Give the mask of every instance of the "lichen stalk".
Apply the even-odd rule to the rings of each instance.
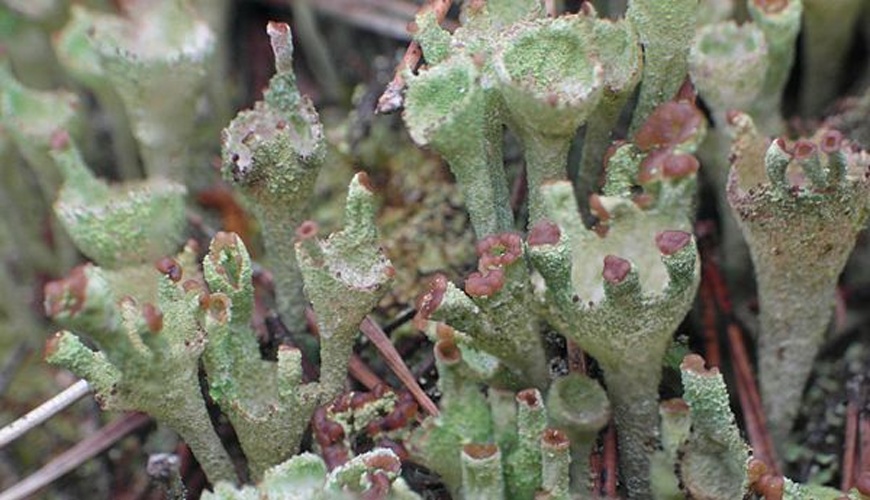
[[[802,0],[804,5],[803,23],[801,32],[802,42],[800,109],[804,116],[819,116],[824,108],[832,103],[842,82],[846,67],[848,52],[857,33],[856,27],[861,17],[861,11],[867,7],[861,0],[839,0],[835,1],[813,0]]]
[[[624,20],[595,19],[593,29],[597,57],[603,67],[603,92],[601,98],[587,120],[583,141],[582,157],[578,169],[575,187],[578,200],[585,202],[591,194],[597,190],[606,151],[610,147],[614,129],[625,106],[641,79],[643,63],[643,55],[637,35],[630,23]],[[595,18],[595,12],[590,12],[586,15]]]
[[[511,378],[500,382],[511,382],[509,388],[536,387],[544,390],[550,381],[537,316],[527,313],[533,302],[521,238],[516,233],[503,233],[484,238],[478,245],[478,271],[471,274],[465,281],[465,294],[441,275],[433,280],[430,291],[422,297],[418,319],[440,321],[464,333],[458,342],[495,357],[511,374]],[[498,381],[489,381],[499,385]]]
[[[267,28],[276,62],[276,74],[272,79],[263,101],[256,103],[253,109],[240,112],[222,134],[223,177],[238,187],[248,207],[260,223],[266,252],[266,263],[273,274],[278,310],[291,331],[301,331],[305,324],[305,299],[294,247],[297,240],[296,230],[306,218],[309,199],[325,153],[323,130],[312,102],[298,92],[292,70],[292,44],[289,25],[271,22]]]
[[[688,55],[695,29],[698,6],[697,0],[632,0],[629,4],[626,17],[636,29],[644,50],[643,76],[637,105],[632,116],[631,131],[635,131],[644,123],[655,108],[674,97],[686,77],[688,68]]]
[[[473,227],[478,238],[513,230],[513,216],[509,203],[507,181],[502,162],[502,128],[496,116],[497,112],[494,94],[480,87],[480,74],[473,62],[465,56],[458,55],[421,73],[409,81],[403,117],[413,140],[420,145],[430,145],[448,162],[465,200]]]
[[[188,4],[180,0],[169,0],[162,2],[128,2],[123,5],[124,16],[93,15],[87,37],[98,57],[100,66],[124,103],[133,133],[138,142],[145,170],[149,176],[158,176],[186,183],[196,187],[203,185],[203,177],[191,163],[193,157],[190,145],[195,131],[197,97],[204,86],[210,59],[214,55],[215,37],[209,26],[199,19]]]
[[[634,241],[654,224],[685,225],[681,206],[664,204],[643,214],[633,204],[617,201],[630,190],[618,178],[636,170],[639,159],[635,158],[609,167],[613,170],[604,191],[611,196],[601,198],[611,209],[598,208],[610,217],[607,236],[600,238],[584,228],[577,214],[570,184],[556,183],[546,186],[550,215],[556,223],[556,229],[530,243],[530,260],[546,281],[547,318],[567,337],[576,342],[598,361],[604,372],[619,437],[621,472],[630,498],[648,498],[650,494],[649,470],[650,456],[657,440],[658,426],[658,384],[661,379],[661,364],[672,334],[690,306],[699,280],[696,248],[691,235],[685,231],[665,230],[655,236],[663,273],[654,279],[647,273],[642,281],[640,271],[650,272],[656,263],[648,258],[641,268],[631,260],[608,253],[604,258],[603,272],[595,278],[588,273],[576,256],[588,258],[590,252],[626,251],[620,242],[625,236]],[[684,179],[671,186],[670,181],[661,183],[660,200],[670,200],[667,191],[687,188]],[[646,257],[636,253],[632,258],[638,263]],[[534,227],[529,240],[541,230]]]
[[[214,237],[208,254],[203,261],[203,272],[211,293],[203,297],[203,303],[206,308],[202,323],[208,335],[208,343],[203,355],[203,362],[208,378],[210,395],[229,417],[247,459],[251,477],[259,481],[267,469],[287,459],[298,451],[298,446],[317,401],[299,397],[302,380],[301,355],[298,350],[283,346],[279,348],[277,363],[261,360],[255,334],[250,327],[254,293],[251,280],[252,270],[250,259],[241,239],[234,234],[220,232]]]
[[[111,22],[113,15],[97,13],[77,4],[70,7],[70,20],[52,41],[60,62],[73,78],[93,92],[99,104],[101,111],[106,115],[111,126],[112,136],[112,146],[117,167],[122,179],[127,180],[141,178],[143,173],[138,160],[138,146],[131,129],[124,103],[111,83],[107,78],[92,39],[88,34],[92,32],[94,24],[101,22]],[[105,19],[99,21],[100,16]]]
[[[471,376],[458,347],[453,339],[444,339],[435,344],[434,350],[436,365],[439,374],[438,386],[442,393],[440,405],[441,413],[438,417],[430,417],[405,441],[409,446],[409,451],[426,465],[439,473],[453,493],[459,492],[462,485],[463,468],[460,453],[463,444],[475,442],[480,443],[491,442],[493,430],[490,408],[478,385]]]
[[[567,155],[576,131],[596,106],[602,95],[603,67],[594,50],[594,36],[591,21],[584,15],[570,15],[515,24],[502,35],[493,65],[499,81],[499,92],[505,101],[509,122],[522,141],[525,148],[529,206],[529,228],[544,216],[544,204],[540,197],[540,188],[544,183],[567,179]]]
[[[751,111],[753,118],[757,120],[759,128],[766,134],[780,134],[784,127],[781,110],[782,96],[795,59],[796,43],[800,27],[803,8],[802,0],[790,0],[775,2],[764,0],[753,0],[746,3],[751,17],[764,34],[767,44],[769,65],[762,90]]]
[[[716,367],[705,369],[703,357],[693,354],[686,355],[680,367],[685,400],[690,410],[692,425],[687,442],[680,450],[683,455],[680,469],[682,482],[688,494],[695,498],[738,498],[746,493],[748,486],[747,463],[750,457],[749,448],[743,440],[729,405],[729,396],[722,376]]]
[[[215,432],[200,394],[198,360],[204,348],[204,336],[194,316],[200,305],[200,296],[197,290],[184,291],[178,283],[183,269],[176,263],[164,268],[168,275],[159,277],[157,304],[139,304],[135,299],[127,298],[118,302],[118,291],[113,288],[104,271],[92,265],[80,268],[67,279],[46,285],[46,312],[57,321],[88,333],[103,350],[93,352],[70,333],[59,334],[46,346],[46,360],[61,365],[92,381],[102,406],[107,409],[144,411],[175,429],[189,445],[211,481],[237,481],[231,460]]]
[[[696,88],[713,115],[713,127],[698,154],[704,165],[703,173],[717,194],[716,199],[719,208],[722,239],[722,258],[732,290],[751,290],[752,286],[745,271],[749,266],[749,253],[736,221],[730,212],[725,194],[725,186],[729,167],[728,155],[731,139],[729,135],[727,115],[731,111],[749,111],[759,96],[766,97],[762,92],[770,68],[767,43],[763,31],[754,23],[746,23],[739,26],[732,21],[728,21],[699,27],[690,55],[690,75]]]
[[[505,497],[505,486],[503,476],[501,453],[498,446],[489,444],[468,444],[463,447],[461,452],[462,474],[462,497],[471,500],[482,500]]]
[[[732,120],[738,125],[732,164],[728,187],[728,198],[749,245],[758,282],[761,331],[759,338],[759,371],[761,392],[774,442],[783,446],[800,408],[801,394],[833,313],[834,297],[837,281],[855,241],[868,216],[867,197],[870,187],[866,174],[868,163],[866,153],[853,151],[841,143],[842,137],[837,131],[821,131],[816,141],[800,140],[790,146],[782,139],[773,140],[762,155],[763,139],[756,137],[747,116],[741,115]],[[786,175],[791,165],[804,170],[805,179],[796,184]],[[848,167],[843,175],[843,153],[847,158]]]
[[[570,441],[570,487],[572,492],[584,495],[590,494],[589,456],[599,433],[610,421],[611,407],[606,395],[598,382],[580,373],[571,373],[555,380],[548,390],[546,404],[552,426],[565,433]]]
[[[629,498],[648,498],[651,487],[649,476],[650,460],[658,445],[659,439],[658,399],[661,370],[649,368],[638,370],[638,366],[628,367],[611,366],[603,368],[614,420],[616,424],[620,465],[619,473],[621,481],[625,487]]]
[[[507,455],[504,471],[506,489],[519,498],[531,498],[541,485],[542,477],[541,438],[547,423],[547,414],[541,393],[535,389],[521,391],[516,395],[517,413],[517,423],[516,428],[517,440],[515,446]]]
[[[323,240],[318,240],[314,234],[302,234],[296,246],[297,257],[304,282],[304,290],[315,311],[320,335],[321,371],[318,392],[322,403],[332,399],[342,391],[346,383],[348,362],[358,333],[359,325],[387,291],[395,270],[381,249],[375,224],[376,206],[375,196],[366,173],[358,173],[351,181],[348,191],[345,213],[345,228]],[[341,301],[336,302],[336,297],[341,297]]]
[[[540,441],[542,460],[542,471],[541,490],[547,500],[569,500],[571,492],[569,481],[572,462],[570,442],[566,434],[557,429],[548,428],[541,434]]]

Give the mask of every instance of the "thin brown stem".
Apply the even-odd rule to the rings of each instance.
[[[850,395],[847,405],[845,426],[844,433],[844,450],[842,460],[842,468],[840,489],[845,492],[852,488],[855,484],[858,460],[859,406],[852,396]]]
[[[618,457],[617,448],[617,438],[615,425],[611,422],[606,431],[604,438],[603,465],[603,495],[607,498],[617,498]]]
[[[730,323],[727,330],[729,343],[731,350],[731,360],[737,379],[737,390],[743,411],[746,428],[755,457],[765,462],[773,475],[781,475],[774,447],[766,425],[766,418],[762,409],[761,401],[745,345],[742,332],[735,323]]]
[[[567,342],[567,358],[569,371],[579,373],[588,374],[588,368],[584,351],[573,341],[569,339]]]
[[[34,494],[51,483],[112,446],[127,435],[151,423],[151,418],[142,413],[128,413],[105,426],[95,433],[87,437],[20,482],[0,494],[0,500],[14,500],[26,498]]]
[[[523,202],[527,199],[528,191],[528,184],[527,180],[526,169],[522,169],[518,174],[511,188],[510,199],[511,210],[516,214]]]
[[[859,447],[860,447],[858,470],[856,478],[864,474],[870,474],[870,414],[866,410],[861,412],[860,411],[858,429],[860,437]]]
[[[348,367],[350,373],[352,377],[366,387],[369,391],[373,391],[377,386],[386,384],[378,375],[374,373],[358,355],[353,354],[349,360]]]
[[[705,347],[704,351],[708,366],[713,367],[717,367],[721,366],[721,351],[718,337],[717,316],[717,310],[713,293],[708,280],[702,280],[702,284],[700,288],[700,298],[702,306],[702,333]],[[702,265],[702,269],[706,267],[706,265]]]
[[[377,323],[373,321],[370,317],[366,317],[360,326],[361,331],[373,344],[383,357],[385,362],[413,396],[420,406],[430,414],[436,417],[439,413],[437,406],[424,391],[390,340]]]

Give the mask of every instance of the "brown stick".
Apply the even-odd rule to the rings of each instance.
[[[715,303],[714,295],[708,280],[702,278],[702,284],[700,290],[700,296],[702,307],[702,329],[705,348],[704,352],[707,363],[711,367],[717,367],[721,366],[721,352],[718,338],[717,317],[717,309]],[[708,273],[703,272],[704,276]],[[702,268],[706,268],[705,264]]]
[[[781,475],[776,455],[769,432],[766,427],[766,418],[762,409],[761,402],[744,342],[741,330],[734,322],[728,325],[728,337],[731,348],[731,361],[737,376],[737,391],[740,399],[748,434],[756,457],[766,463],[771,474],[776,476]]]
[[[352,354],[348,364],[348,369],[352,377],[363,385],[370,391],[374,390],[378,385],[387,385],[377,374],[373,372],[363,360],[357,354]]]
[[[584,351],[573,341],[567,338],[567,355],[569,371],[578,373],[587,374],[587,365]]]
[[[403,94],[406,83],[403,75],[406,70],[415,70],[422,56],[422,51],[418,42],[412,41],[409,45],[403,57],[395,71],[394,77],[378,100],[375,112],[381,114],[386,114],[394,112],[402,108],[403,104]],[[452,3],[452,0],[432,0],[421,8],[421,12],[428,8],[433,10],[439,23],[443,21]]]
[[[617,480],[618,474],[617,457],[617,438],[615,424],[611,422],[606,431],[604,437],[603,468],[604,479],[603,486],[603,493],[606,498],[617,498]]]
[[[360,326],[361,330],[379,351],[385,362],[409,391],[421,407],[431,415],[436,416],[440,413],[436,404],[429,398],[407,366],[391,341],[376,322],[367,316]]]
[[[128,413],[105,426],[95,433],[90,435],[52,460],[41,468],[20,482],[0,494],[0,500],[13,500],[22,499],[32,495],[56,480],[107,449],[129,434],[145,426],[151,422],[151,418],[142,413]]]
[[[844,434],[844,449],[842,461],[842,469],[840,489],[845,492],[852,488],[855,484],[858,458],[859,408],[857,402],[850,396],[847,404]]]
[[[866,410],[859,413],[859,417],[860,451],[858,468],[858,472],[856,475],[856,480],[863,475],[870,474],[870,415]]]

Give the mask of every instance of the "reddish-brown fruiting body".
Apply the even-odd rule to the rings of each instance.
[[[607,255],[604,259],[604,266],[602,274],[603,279],[608,282],[615,285],[623,282],[631,270],[631,264],[628,260],[612,255]]]
[[[369,176],[366,172],[362,171],[358,173],[358,178],[360,183],[364,188],[373,193],[375,189]]]
[[[170,257],[162,257],[155,265],[156,269],[162,274],[168,277],[172,282],[178,282],[181,280],[183,272],[179,263],[174,259]]]
[[[843,135],[837,130],[827,130],[822,135],[819,142],[819,147],[822,152],[826,154],[830,154],[840,150],[843,139]]]
[[[675,254],[684,248],[690,243],[692,238],[691,234],[683,231],[669,230],[660,232],[656,237],[655,242],[657,247],[662,254],[668,256]]]
[[[595,217],[601,222],[605,222],[610,219],[610,215],[604,206],[600,198],[597,194],[592,194],[589,198],[589,204],[590,210]]]
[[[674,100],[679,102],[683,101],[688,103],[694,106],[696,102],[697,97],[697,93],[695,88],[692,82],[691,78],[687,77],[682,84],[675,95]]]
[[[790,148],[787,143],[783,137],[775,138],[773,142],[774,142],[780,150],[791,156],[794,154],[793,148]]]
[[[632,197],[632,201],[641,209],[646,209],[650,208],[654,205],[655,201],[654,197],[648,193],[638,193]]]
[[[211,300],[211,295],[207,292],[203,292],[199,297],[198,301],[200,310],[205,311],[209,309]]]
[[[365,461],[366,465],[371,468],[392,473],[399,473],[401,466],[400,462],[396,458],[386,454],[380,454],[367,457]]]
[[[437,342],[434,347],[434,351],[436,358],[445,363],[455,363],[461,361],[461,352],[453,339],[444,339]]]
[[[757,492],[766,500],[782,500],[784,493],[784,481],[783,477],[766,474],[758,481],[756,488]]]
[[[49,358],[55,354],[58,350],[61,337],[63,336],[63,332],[57,332],[46,340],[44,348],[44,358]]]
[[[660,405],[660,409],[664,412],[670,414],[677,414],[686,413],[689,411],[689,407],[687,403],[683,399],[679,398],[672,398],[662,402]]]
[[[789,6],[789,0],[754,0],[755,5],[766,13],[770,14],[774,14],[782,11]]]
[[[739,110],[731,110],[727,111],[726,115],[726,119],[729,125],[736,125],[736,119],[743,114]]]
[[[644,184],[660,179],[663,168],[663,164],[666,158],[671,154],[669,150],[665,149],[657,149],[648,154],[641,163],[637,177],[637,183]]]
[[[454,339],[456,330],[445,323],[441,322],[436,324],[435,332],[438,340],[445,339]]]
[[[690,354],[685,356],[680,366],[681,370],[689,371],[697,374],[706,376],[719,374],[718,367],[713,367],[708,370],[705,366],[706,362],[700,355],[694,354]]]
[[[551,428],[544,429],[542,436],[542,443],[549,448],[563,450],[570,446],[570,441],[566,434],[560,430]]]
[[[662,178],[683,178],[691,175],[697,172],[700,166],[698,161],[693,155],[676,153],[668,149],[658,149],[650,153],[642,162],[639,171],[637,179],[639,183],[644,184]]]
[[[142,314],[148,328],[151,333],[157,333],[161,331],[163,327],[163,312],[153,304],[149,303],[145,303],[142,309]]]
[[[662,175],[667,178],[684,178],[696,173],[699,169],[700,165],[696,157],[688,154],[671,154],[665,158],[662,169]]]
[[[316,237],[319,230],[319,226],[315,221],[311,220],[306,220],[300,224],[296,230],[296,236],[300,241],[310,239]]]
[[[517,402],[520,404],[530,408],[538,408],[542,406],[542,402],[539,396],[540,393],[535,389],[526,389],[517,393],[516,398]]]
[[[440,305],[447,288],[447,277],[441,274],[437,274],[431,281],[427,292],[418,298],[416,305],[417,312],[414,319],[415,327],[421,330],[425,329],[426,323],[434,312]]]
[[[663,104],[655,110],[637,132],[634,139],[635,145],[643,151],[649,151],[659,148],[676,146],[685,143],[696,134],[704,119],[703,114],[692,103],[685,101],[676,102],[672,101]]]
[[[321,451],[321,455],[327,467],[330,471],[348,462],[350,458],[350,453],[346,446],[342,443],[322,447]]]
[[[65,130],[60,129],[55,131],[51,134],[50,141],[50,148],[54,151],[58,151],[63,150],[68,148],[70,144],[70,138],[68,132]]]
[[[498,292],[505,285],[504,271],[500,268],[493,268],[484,273],[478,272],[471,273],[465,282],[465,291],[469,296],[478,297],[490,296]]]
[[[400,442],[387,438],[381,438],[376,441],[375,444],[376,447],[387,448],[393,451],[402,461],[409,460],[411,457],[409,452],[405,446]]]
[[[754,487],[761,478],[767,474],[768,470],[766,463],[756,458],[751,458],[747,465],[747,481]]]
[[[387,474],[381,471],[374,471],[366,474],[368,482],[368,488],[358,496],[360,500],[381,500],[387,498],[391,488],[392,482]]]
[[[209,314],[219,322],[222,323],[228,322],[231,303],[229,298],[221,294],[215,294],[208,297],[207,302],[207,307]]]
[[[463,446],[463,452],[467,455],[474,459],[481,460],[494,456],[498,451],[497,445],[491,444],[467,444]]]
[[[530,231],[528,237],[528,245],[533,246],[552,245],[558,243],[561,237],[561,232],[558,225],[548,220],[541,220],[534,225]]]
[[[493,235],[486,237],[477,244],[476,249],[480,258],[478,267],[482,271],[492,267],[500,267],[508,265],[512,263],[522,256],[522,239],[519,234],[513,233],[502,233]]]
[[[73,316],[79,312],[84,305],[86,298],[88,279],[85,273],[85,268],[90,264],[86,264],[75,267],[71,270],[67,277],[60,280],[52,281],[46,284],[44,288],[45,306],[46,314],[51,317],[56,316],[64,311]]]
[[[320,446],[324,448],[335,443],[339,442],[344,439],[345,435],[344,428],[339,424],[329,419],[326,407],[319,407],[314,413],[312,417],[312,428],[315,438]]]
[[[793,147],[793,155],[796,160],[802,160],[807,159],[811,157],[815,154],[817,150],[817,146],[812,142],[805,139],[801,139],[796,141]]]

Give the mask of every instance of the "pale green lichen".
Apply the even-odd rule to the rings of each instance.
[[[311,453],[303,453],[269,469],[256,487],[248,486],[238,489],[229,483],[223,482],[217,484],[213,493],[207,492],[202,496],[203,500],[330,500],[365,498],[371,496],[393,500],[413,500],[421,498],[409,489],[399,474],[401,466],[400,459],[389,449],[376,449],[354,458],[345,465],[329,471],[321,458]]]
[[[529,253],[534,266],[545,279],[540,291],[548,319],[558,330],[593,356],[602,367],[620,437],[622,473],[630,496],[643,498],[649,494],[649,459],[657,440],[657,406],[661,364],[673,333],[691,305],[699,279],[699,269],[694,241],[688,232],[689,219],[680,203],[671,204],[694,185],[693,177],[659,180],[652,183],[658,188],[656,204],[643,210],[631,201],[630,179],[640,176],[641,155],[630,145],[626,145],[611,158],[609,180],[603,191],[609,196],[600,198],[599,213],[607,225],[606,236],[601,237],[584,226],[577,211],[572,188],[568,183],[554,183],[544,187],[549,220],[539,224],[530,236]],[[639,240],[658,245],[658,253],[640,246]],[[603,276],[599,267],[586,264],[591,261],[604,262]]]
[[[297,227],[307,218],[307,208],[325,152],[323,130],[311,101],[298,92],[292,70],[292,41],[288,25],[281,23],[270,23],[268,30],[275,56],[277,73],[272,79],[262,101],[256,103],[253,109],[240,112],[224,131],[222,141],[223,177],[238,188],[250,210],[260,224],[266,251],[266,262],[274,277],[279,312],[292,331],[302,330],[304,323],[304,297],[302,293],[302,283],[294,248]]]
[[[867,202],[870,186],[866,173],[870,161],[865,152],[855,152],[844,143],[839,132],[822,130],[813,141],[802,139],[790,145],[780,138],[770,143],[756,131],[747,115],[737,115],[732,120],[736,131],[728,189],[728,198],[749,245],[758,282],[761,330],[759,337],[759,369],[761,392],[774,440],[781,448],[797,415],[803,389],[833,313],[835,289],[838,277],[870,212]]]
[[[178,432],[189,445],[210,479],[235,482],[236,475],[231,462],[212,426],[200,391],[198,371],[199,359],[205,347],[205,334],[196,319],[201,297],[196,289],[185,290],[179,282],[184,267],[174,261],[165,270],[169,276],[150,275],[158,287],[156,303],[138,302],[130,296],[120,301],[117,289],[112,288],[103,270],[92,265],[76,270],[66,281],[50,284],[46,290],[46,312],[59,322],[87,334],[101,350],[96,353],[87,347],[70,331],[59,332],[48,344],[46,358],[49,362],[61,365],[93,383],[103,407],[107,409],[146,412]]]

